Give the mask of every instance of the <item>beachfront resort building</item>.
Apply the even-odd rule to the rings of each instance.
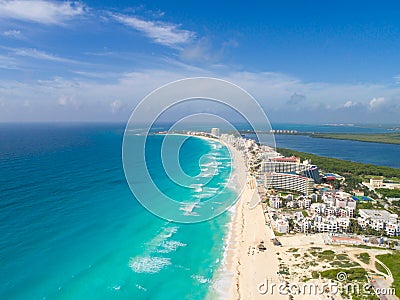
[[[351,218],[354,216],[354,212],[356,208],[356,200],[352,199],[350,194],[342,192],[324,192],[321,198],[326,208],[324,212],[327,215],[333,215],[343,217],[347,217]]]
[[[277,232],[280,233],[287,233],[289,230],[289,222],[287,220],[279,219],[275,221],[275,227]]]
[[[218,137],[220,137],[220,129],[218,128],[212,128],[211,131],[211,135]]]
[[[380,189],[378,188],[393,189],[400,189],[400,183],[398,182],[392,182],[384,181],[384,179],[382,178],[370,178],[369,182],[362,182],[362,184],[371,190]]]
[[[282,206],[283,202],[280,196],[278,195],[271,195],[269,198],[269,203],[270,207],[276,209],[280,209]]]
[[[360,209],[359,212],[360,218],[359,216],[357,220],[359,225],[363,228],[369,227],[375,230],[380,231],[385,231],[388,236],[396,236],[400,235],[400,225],[398,221],[398,215],[390,213],[386,210],[370,209]]]
[[[324,218],[320,216],[319,216],[314,219],[314,228],[316,232],[337,232],[338,230],[338,223],[336,219],[337,218],[331,217]]]
[[[266,189],[273,189],[287,191],[293,191],[301,193],[305,195],[310,195],[313,191],[314,181],[310,178],[301,176],[296,174],[280,173],[273,172],[271,173],[265,173],[265,177],[264,182]]]
[[[260,164],[260,174],[271,173],[284,173],[301,175],[301,176],[313,179],[315,183],[320,179],[318,167],[310,164],[307,160],[302,163],[300,163],[298,158],[291,157],[286,159],[294,160],[292,161],[286,161],[281,159],[285,159],[287,158],[278,157],[276,158],[272,158],[268,160],[263,160]]]
[[[272,189],[297,192],[306,195],[310,195],[313,191],[314,184],[320,179],[319,171],[317,166],[313,165],[307,160],[301,163],[300,158],[294,156],[288,157],[276,156],[272,156],[267,159],[263,159],[260,163],[259,171],[259,175],[264,176],[264,184],[267,189]]]

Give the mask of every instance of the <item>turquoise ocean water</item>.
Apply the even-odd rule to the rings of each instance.
[[[209,294],[222,260],[225,236],[230,218],[229,212],[207,222],[189,225],[176,224],[156,217],[145,210],[134,198],[125,180],[121,158],[121,149],[124,126],[108,124],[35,124],[0,124],[0,279],[0,299],[202,299]],[[397,158],[400,145],[390,145],[298,137],[278,136],[276,145],[324,155],[395,167],[399,167]],[[224,160],[230,155],[224,147],[218,148],[200,139],[190,138],[183,146],[180,153],[180,161],[185,172],[192,175],[199,172],[198,159],[211,153]],[[163,175],[156,170],[161,167],[158,157],[161,136],[149,138],[149,166],[154,174],[160,174],[159,183],[164,184]],[[230,166],[226,165],[213,180],[224,182],[230,171]],[[193,190],[179,191],[179,197],[193,197]],[[172,196],[175,190],[165,181],[165,187]],[[306,130],[322,131],[320,127],[310,127]],[[365,130],[352,127],[345,130]],[[325,129],[335,131],[335,126]]]
[[[191,225],[172,223],[154,216],[141,207],[131,193],[124,177],[121,159],[121,148],[123,127],[119,125],[44,125],[1,125],[0,166],[0,276],[3,280],[0,286],[0,299],[204,299],[215,279],[216,271],[221,264],[225,235],[230,217],[228,212],[210,221]],[[199,170],[198,159],[205,154],[212,153],[223,160],[230,156],[225,146],[218,149],[204,140],[192,137],[182,147],[180,155],[183,169],[189,174],[196,174]],[[149,167],[155,175],[161,164],[157,164],[157,155],[161,144],[159,135],[148,139],[148,151],[155,151]],[[229,165],[223,167],[215,180],[225,181],[231,169]],[[164,186],[173,195],[172,187]],[[185,197],[179,189],[179,197]]]

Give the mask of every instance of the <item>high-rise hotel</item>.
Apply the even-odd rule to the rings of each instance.
[[[320,178],[317,166],[310,164],[309,161],[300,162],[300,158],[292,156],[293,157],[277,157],[266,160],[261,163],[261,168],[260,173],[264,174],[265,187],[269,189],[292,191],[298,192],[305,195],[310,195],[313,191],[313,186]]]

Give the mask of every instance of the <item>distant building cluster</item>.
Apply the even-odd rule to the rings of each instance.
[[[345,179],[338,174],[328,173],[320,175],[318,167],[307,160],[301,162],[300,158],[294,156],[288,157],[283,156],[272,148],[264,145],[260,145],[253,140],[228,134],[221,134],[220,139],[232,145],[242,153],[250,174],[256,177],[260,189],[264,190],[262,198],[268,204],[272,218],[271,222],[277,233],[297,232],[308,233],[317,232],[335,234],[351,232],[353,226],[358,226],[362,229],[370,228],[390,236],[400,235],[400,226],[397,215],[384,210],[359,209],[358,215],[356,215],[357,201],[355,196],[363,197],[365,192],[358,190],[353,191],[354,196],[341,191],[335,191],[325,188],[315,189],[322,185],[315,184],[320,181],[325,182]],[[371,189],[382,188],[398,188],[399,183],[389,183],[377,178],[371,178],[369,182],[363,184]],[[332,242],[340,243],[355,242],[348,239],[339,237]],[[211,130],[212,136],[219,136],[219,131],[216,127]]]
[[[400,225],[398,221],[398,214],[392,214],[386,210],[366,209],[359,209],[359,216],[357,220],[359,225],[363,228],[369,227],[381,232],[383,229],[388,236],[396,236],[400,235]]]
[[[369,182],[363,182],[362,184],[367,187],[371,190],[374,190],[378,188],[391,189],[400,189],[400,183],[389,182],[385,182],[383,179],[379,178],[370,178]]]
[[[289,221],[293,220],[293,230],[297,232],[308,233],[312,232],[331,233],[348,233],[352,218],[364,229],[368,227],[378,231],[382,231],[388,236],[396,236],[400,235],[400,225],[397,214],[392,214],[384,209],[359,209],[359,217],[355,219],[356,201],[351,198],[349,194],[342,192],[325,192],[320,197],[316,194],[312,194],[308,196],[300,196],[293,200],[293,195],[287,195],[285,198],[278,194],[269,196],[268,201],[269,207],[274,210],[277,215],[273,225],[278,233],[284,233],[289,232]],[[296,211],[292,213],[288,211],[276,213],[283,208],[289,209],[298,208],[304,211]]]
[[[218,128],[212,128],[211,131],[211,135],[215,136],[216,137],[220,137],[220,129]]]
[[[277,129],[279,130],[272,130],[268,131],[271,133],[278,134],[295,134],[299,132],[296,130],[283,130]]]
[[[313,187],[320,177],[318,167],[312,164],[308,161],[301,162],[299,158],[294,156],[290,157],[284,157],[272,148],[267,146],[257,144],[254,140],[247,139],[227,134],[222,134],[221,137],[222,140],[233,145],[244,154],[248,168],[253,174],[259,178],[263,178],[266,189],[272,189],[297,192],[306,195],[313,193]]]

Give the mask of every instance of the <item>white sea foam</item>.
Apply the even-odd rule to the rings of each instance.
[[[191,211],[191,212],[186,211],[182,214],[185,216],[198,216],[200,215],[196,212]]]
[[[222,156],[217,158],[219,159],[218,160],[222,161],[225,160],[231,160],[231,158],[230,157]]]
[[[147,291],[147,289],[142,286],[138,284],[136,284],[136,287],[140,290]]]
[[[200,199],[206,198],[210,198],[214,196],[217,193],[215,192],[213,193],[204,193],[195,195],[194,197]]]
[[[147,254],[154,252],[155,252],[164,241],[171,237],[178,231],[179,227],[175,226],[171,227],[167,226],[161,229],[163,230],[159,233],[148,242],[146,244]]]
[[[214,176],[214,172],[212,173],[201,173],[200,177],[209,178],[209,177],[213,177]]]
[[[204,284],[210,282],[210,279],[208,279],[201,275],[191,275],[191,279],[192,278],[198,281],[199,283]]]
[[[204,167],[214,166],[218,165],[218,163],[214,161],[210,161],[212,162],[203,163],[199,166]]]
[[[218,188],[214,187],[216,188],[210,187],[204,187],[204,191],[209,192],[213,191],[217,191],[220,189]]]
[[[204,189],[202,189],[203,184],[191,184],[189,187],[195,190],[195,192],[199,193],[200,192]]]
[[[146,257],[135,257],[130,259],[129,265],[132,270],[137,273],[148,273],[152,274],[160,272],[161,270],[170,265],[171,265],[171,261],[170,258],[145,256]]]
[[[182,202],[182,207],[181,205],[180,210],[184,212],[183,215],[188,216],[198,216],[199,214],[195,212],[194,211],[195,208],[200,208],[198,200],[197,202],[183,203]],[[200,193],[199,195],[201,195]]]
[[[175,251],[180,247],[184,247],[188,245],[181,242],[173,240],[170,241],[166,241],[161,245],[161,249],[160,249],[156,252],[163,253],[169,253]]]
[[[201,184],[192,184],[188,187],[193,188],[201,187],[204,185],[200,183]]]

